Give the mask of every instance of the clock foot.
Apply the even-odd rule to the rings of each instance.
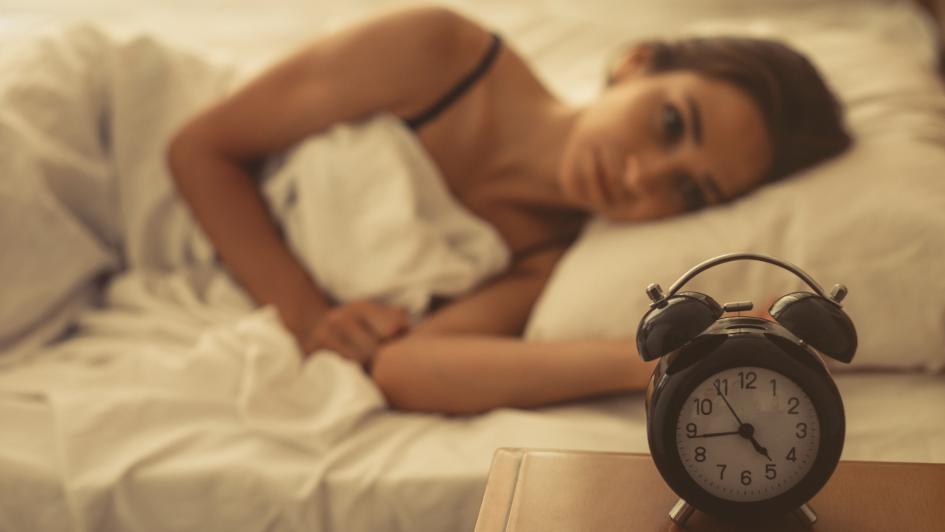
[[[686,523],[695,510],[693,507],[684,500],[680,498],[669,512],[669,516],[672,520],[674,522],[681,527],[684,527]]]
[[[804,504],[793,511],[794,516],[806,527],[810,527],[817,521],[817,516],[810,506]]]

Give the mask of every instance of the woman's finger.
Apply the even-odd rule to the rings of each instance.
[[[343,320],[334,325],[339,338],[346,346],[348,351],[352,351],[358,360],[364,360],[372,357],[377,348],[378,340],[368,326],[364,323],[359,314],[353,313]]]
[[[342,333],[341,329],[325,320],[315,327],[315,328],[307,339],[305,346],[306,356],[310,355],[319,350],[323,349],[335,352],[345,358],[360,360],[361,354]]]
[[[409,324],[409,319],[406,311],[400,308],[378,305],[376,305],[359,315],[363,323],[374,335],[378,340],[385,340],[394,336],[406,329]]]
[[[349,336],[346,331],[339,329],[333,329],[329,334],[329,339],[324,347],[335,352],[341,356],[347,359],[361,362],[368,357],[366,351],[354,343]]]

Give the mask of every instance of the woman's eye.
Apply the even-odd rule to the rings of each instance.
[[[684,130],[684,125],[681,113],[675,105],[669,104],[665,104],[662,109],[661,120],[664,135],[668,143],[672,144],[676,142],[683,136]]]

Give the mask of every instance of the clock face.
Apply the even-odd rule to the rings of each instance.
[[[683,404],[676,426],[677,451],[681,462],[689,476],[708,493],[725,500],[741,502],[766,500],[786,492],[804,478],[814,463],[820,443],[819,418],[809,396],[793,381],[780,373],[765,368],[744,366],[726,369],[713,375],[696,387]]]

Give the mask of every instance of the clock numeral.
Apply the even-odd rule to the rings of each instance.
[[[740,480],[743,485],[750,485],[752,481],[751,476],[751,472],[748,470],[743,470],[741,474]]]
[[[700,399],[696,398],[694,400],[696,408],[696,415],[710,415],[712,412],[712,401],[709,399]]]
[[[728,396],[728,383],[727,379],[715,379],[714,383],[714,387],[718,392],[719,394]]]
[[[716,467],[720,468],[720,474],[719,478],[720,480],[724,479],[724,474],[727,467],[727,465],[725,464],[716,464]]]
[[[767,479],[772,480],[776,478],[777,474],[775,464],[768,463],[770,464],[766,464],[765,475]]]
[[[705,448],[700,446],[695,449],[695,460],[698,462],[704,462],[706,459],[706,450]]]
[[[795,449],[796,448],[792,447],[786,456],[785,459],[793,462],[796,462],[796,456]]]
[[[772,386],[772,395],[775,396],[776,396],[776,379],[771,379],[770,382]]]
[[[788,413],[794,415],[799,414],[797,409],[799,405],[800,401],[797,397],[792,397],[787,401],[790,406]]]
[[[757,378],[757,374],[752,371],[746,372],[738,372],[741,389],[754,389],[756,388],[754,384]]]
[[[688,437],[691,438],[695,437],[698,433],[698,429],[695,423],[688,423],[686,427],[686,432]]]
[[[797,423],[796,426],[797,431],[796,433],[796,437],[801,439],[806,438],[807,434],[807,423]]]

